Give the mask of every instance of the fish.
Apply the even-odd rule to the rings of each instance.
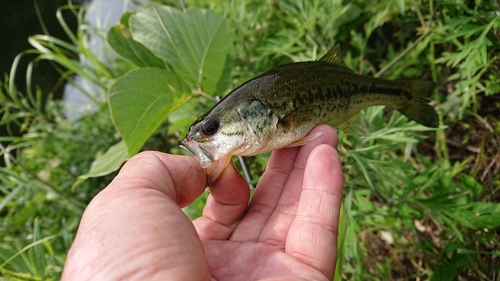
[[[244,83],[229,93],[206,113],[194,122],[183,139],[178,142],[179,147],[186,150],[196,158],[208,176],[208,185],[214,183],[229,163],[232,155],[243,156],[251,156],[283,148],[303,145],[318,137],[318,134],[308,135],[309,131],[318,124],[328,124],[349,134],[365,135],[370,125],[368,120],[362,115],[361,110],[370,106],[381,105],[397,110],[410,119],[428,127],[435,128],[439,127],[438,114],[428,102],[437,84],[431,81],[415,79],[403,79],[391,80],[366,76],[357,74],[347,67],[340,53],[340,48],[337,44],[318,60],[284,64],[276,67]]]

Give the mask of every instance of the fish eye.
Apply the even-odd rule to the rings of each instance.
[[[207,119],[201,126],[201,131],[204,136],[210,136],[216,133],[219,127],[219,124],[216,120],[212,119]]]

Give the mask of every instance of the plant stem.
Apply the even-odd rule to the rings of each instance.
[[[215,103],[219,102],[218,101],[218,99],[213,97],[208,94],[204,92],[199,89],[195,91],[194,90],[193,94],[202,96],[214,102]]]
[[[391,67],[401,59],[409,52],[419,43],[430,33],[430,29],[427,29],[424,34],[423,34],[402,52],[390,62],[386,65],[373,76],[375,77],[379,77]]]
[[[430,27],[432,22],[433,14],[435,13],[431,13],[429,21],[425,24],[422,17],[419,9],[414,0],[413,2],[417,12],[417,14],[422,25],[422,27],[425,31],[423,34],[402,52],[390,62],[374,75],[374,77],[378,77],[380,76],[397,62],[402,58],[409,52],[429,34],[431,30]]]

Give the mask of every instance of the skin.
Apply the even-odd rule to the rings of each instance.
[[[284,280],[332,280],[336,258],[337,240],[337,227],[343,183],[340,160],[336,150],[337,136],[331,126],[319,125],[310,133],[323,132],[320,137],[301,147],[287,148],[274,151],[250,203],[248,186],[233,165],[229,165],[212,187],[202,217],[192,221],[179,209],[194,201],[205,190],[206,174],[193,157],[177,156],[156,152],[141,153],[128,161],[111,184],[96,196],[88,206],[82,218],[77,235],[69,252],[61,280]]]

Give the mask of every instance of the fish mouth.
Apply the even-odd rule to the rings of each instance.
[[[194,156],[199,161],[202,168],[206,168],[211,164],[214,162],[213,156],[204,148],[198,143],[196,141],[192,141],[185,139],[184,139],[180,141],[179,140],[178,145],[180,148],[185,150]]]
[[[178,144],[178,147],[185,150],[191,154],[191,155],[195,155],[195,154],[188,146],[184,144],[187,141],[185,140],[180,140],[182,141],[178,141],[177,146]]]
[[[193,140],[187,139],[186,138],[178,142],[178,146],[193,155],[207,174],[207,186],[209,186],[215,182],[218,179],[225,167],[227,167],[231,158],[230,154],[221,158],[217,149],[217,147],[210,143],[199,143]],[[213,154],[209,153],[211,150]]]

